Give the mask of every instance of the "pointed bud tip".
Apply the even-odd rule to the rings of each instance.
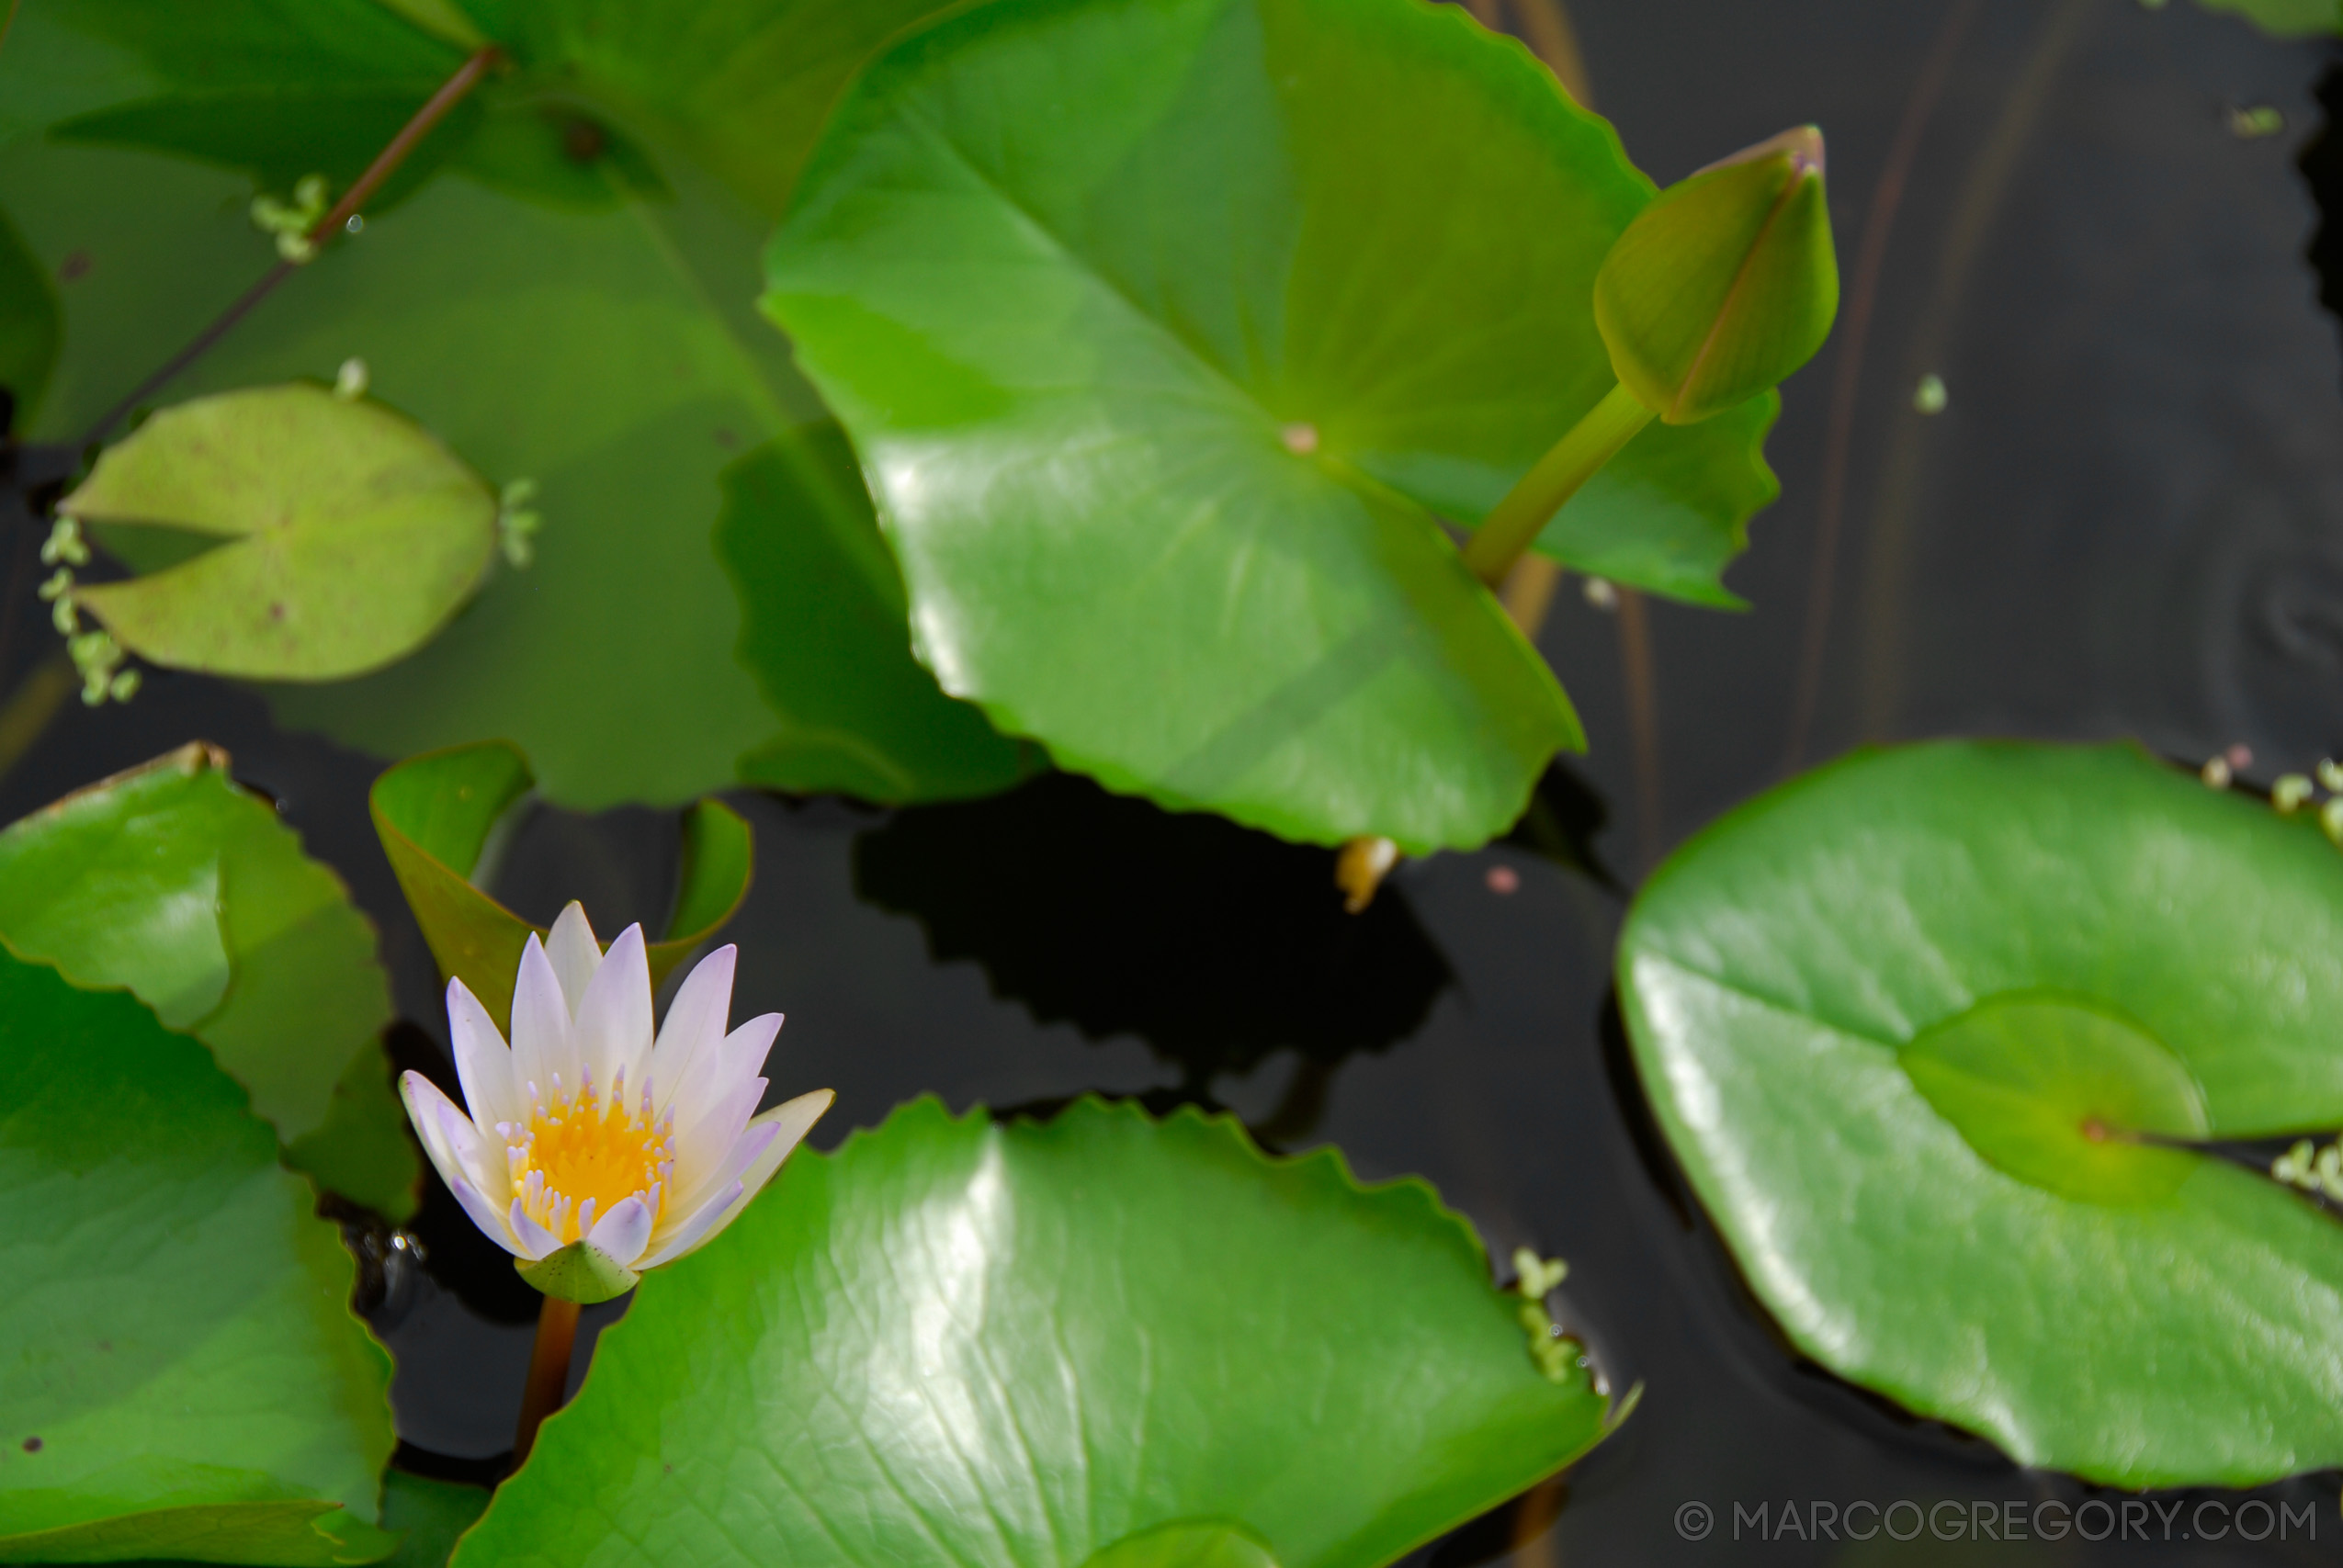
[[[1791,128],[1695,170],[1692,178],[1727,167],[1759,161],[1785,153],[1796,174],[1824,176],[1826,168],[1826,152],[1823,134],[1817,126],[1808,124]]]

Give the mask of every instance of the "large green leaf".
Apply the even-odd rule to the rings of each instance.
[[[1083,1101],[1050,1123],[999,1126],[922,1100],[828,1157],[800,1154],[753,1208],[706,1250],[645,1281],[628,1315],[598,1343],[589,1381],[456,1553],[458,1564],[1005,1563],[1075,1568],[1125,1539],[1173,1523],[1208,1527],[1101,1559],[1129,1563],[1261,1562],[1238,1551],[1250,1535],[1286,1568],[1380,1564],[1553,1472],[1600,1438],[1606,1407],[1581,1371],[1554,1383],[1534,1368],[1515,1298],[1498,1292],[1472,1232],[1418,1181],[1362,1190],[1330,1150],[1294,1161],[1266,1161],[1230,1122],[1185,1112],[1158,1125],[1135,1110]]]
[[[839,7],[787,0],[701,6],[683,28],[669,6],[579,2],[472,12],[516,62],[427,139],[399,200],[286,285],[186,378],[191,391],[326,374],[354,354],[370,365],[373,389],[498,482],[534,478],[545,525],[528,570],[496,573],[468,612],[416,658],[343,687],[277,693],[281,716],[387,757],[502,737],[527,748],[549,798],[574,807],[677,802],[736,781],[740,759],[775,739],[775,717],[734,657],[741,613],[710,546],[722,472],[741,455],[819,413],[780,337],[753,311],[769,182],[800,157],[819,113],[865,51],[921,6]],[[436,12],[358,0],[247,0],[163,13],[130,0],[28,0],[0,65],[0,192],[41,265],[66,273],[64,358],[39,434],[72,437],[274,260],[241,212],[254,185],[209,166],[226,164],[281,195],[297,170],[345,184],[462,57],[461,45],[410,18]],[[734,135],[721,157],[708,139],[728,125]]]
[[[485,571],[496,541],[498,500],[482,481],[424,432],[382,405],[302,382],[202,398],[160,412],[100,457],[91,476],[58,503],[60,512],[88,522],[156,525],[219,543],[197,557],[126,581],[81,586],[74,596],[131,651],[156,663],[223,674],[303,681],[335,680],[376,669],[410,653],[453,616]]]
[[[1379,832],[1411,849],[1480,842],[1511,822],[1554,750],[1579,743],[1576,721],[1543,663],[1466,570],[1432,513],[1474,521],[1613,383],[1590,299],[1605,249],[1652,195],[1604,122],[1576,107],[1521,48],[1485,34],[1459,9],[1404,0],[1002,0],[936,24],[882,56],[848,94],[768,254],[768,307],[855,438],[909,585],[919,647],[946,689],[1115,788],[1319,841]],[[1553,525],[1552,540],[1576,565],[1707,598],[1740,521],[1772,491],[1755,448],[1771,400],[1715,424],[1647,433],[1612,479]]]
[[[2297,1193],[2191,1145],[2343,1126],[2343,862],[2312,824],[2162,766],[2134,749],[1948,744],[1860,754],[1749,805],[1682,849],[1645,887],[1623,936],[1619,973],[1636,1056],[1661,1124],[1756,1290],[1803,1350],[1920,1413],[1982,1431],[2019,1460],[2128,1486],[2249,1483],[2343,1462],[2343,1226]]]
[[[509,743],[485,742],[408,760],[378,777],[369,797],[372,820],[395,874],[443,975],[462,980],[506,1032],[521,957],[530,932],[548,933],[515,915],[472,881],[492,835],[530,792],[534,782],[526,759]],[[647,956],[654,988],[730,919],[746,897],[753,868],[753,833],[746,821],[721,801],[703,800],[684,813],[677,892],[664,939],[648,944]]]
[[[40,1562],[173,1556],[226,1562],[324,1564],[380,1559],[395,1542],[374,1528],[378,1475],[392,1447],[388,1359],[346,1308],[355,1269],[332,1224],[312,1217],[309,1188],[277,1165],[274,1138],[196,1042],[166,1031],[130,995],[76,990],[52,970],[0,953],[0,1562]]]
[[[717,549],[739,590],[742,620],[740,656],[785,724],[781,735],[741,761],[744,782],[799,793],[837,790],[888,803],[985,795],[1005,788],[1039,765],[1033,749],[998,735],[974,707],[947,698],[911,653],[902,578],[879,533],[854,455],[833,422],[781,435],[725,473],[726,507],[717,527]]]
[[[390,1016],[387,980],[375,957],[375,932],[333,870],[308,858],[268,803],[234,784],[223,752],[192,744],[142,767],[74,794],[0,832],[0,934],[20,953],[54,964],[79,984],[127,987],[173,1027],[193,1032],[251,1094],[254,1110],[276,1126],[292,1161],[330,1189],[401,1221],[413,1211],[420,1165],[404,1132],[378,1036]]]

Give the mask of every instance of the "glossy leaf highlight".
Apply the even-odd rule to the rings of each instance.
[[[627,1317],[600,1340],[591,1378],[456,1553],[458,1565],[479,1564],[990,1562],[1050,1564],[1183,1562],[1194,1531],[1151,1556],[1127,1539],[1171,1524],[1215,1526],[1205,1562],[1310,1568],[1381,1564],[1551,1472],[1600,1438],[1605,1405],[1582,1373],[1551,1383],[1533,1368],[1522,1326],[1470,1231],[1419,1181],[1361,1189],[1331,1151],[1288,1162],[1264,1159],[1230,1122],[1081,1102],[1049,1123],[997,1125],[921,1100],[827,1157],[800,1154],[741,1220],[703,1251],[643,1283]]]
[[[1604,122],[1575,107],[1519,46],[1485,35],[1459,10],[1401,0],[1187,0],[1140,8],[1107,0],[1020,0],[946,18],[897,44],[849,91],[768,254],[769,308],[854,438],[909,589],[917,647],[945,688],[1109,787],[1318,842],[1380,833],[1412,850],[1481,842],[1511,822],[1554,750],[1579,743],[1576,720],[1542,662],[1461,566],[1433,513],[1473,522],[1613,383],[1590,304],[1601,257],[1651,195]],[[1650,567],[1677,592],[1724,554],[1683,536],[1688,513],[1727,535],[1771,483],[1754,452],[1757,423],[1673,434],[1579,513],[1566,507],[1550,536],[1622,576]]]
[[[2204,784],[2132,749],[1952,743],[1856,754],[1746,806],[1681,850],[1644,888],[1622,939],[1619,978],[1636,1059],[1662,1127],[1757,1292],[1803,1351],[1925,1416],[1981,1431],[2018,1460],[2120,1485],[2247,1484],[2343,1462],[2343,1224],[2275,1181],[2191,1143],[2266,1138],[2343,1125],[2343,1061],[2333,1034],[2343,1008],[2343,862],[2310,820]]]

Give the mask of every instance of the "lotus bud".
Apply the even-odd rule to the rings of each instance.
[[[1593,285],[1596,319],[1619,381],[1670,424],[1692,423],[1716,414],[1775,386],[1812,356],[1827,335],[1838,304],[1839,283],[1823,179],[1824,144],[1818,129],[1796,128],[1710,166],[1661,192],[1614,243]]]

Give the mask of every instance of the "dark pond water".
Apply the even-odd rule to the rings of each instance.
[[[2130,735],[2191,759],[2243,744],[2260,780],[2343,746],[2343,366],[2305,254],[2318,209],[2296,159],[2318,130],[2322,47],[2270,43],[2237,21],[2123,0],[1579,0],[1573,17],[1597,99],[1661,181],[1802,118],[1825,126],[1850,305],[1831,347],[1793,384],[1771,451],[1786,490],[1729,581],[1756,608],[1743,616],[1649,607],[1645,747],[1627,693],[1635,616],[1600,611],[1566,586],[1542,642],[1583,709],[1594,748],[1518,843],[1404,866],[1367,918],[1339,913],[1325,857],[1047,780],[1003,801],[886,815],[833,803],[741,799],[760,832],[756,890],[730,935],[744,949],[737,1010],[787,1011],[775,1092],[834,1086],[825,1145],[916,1093],[1040,1111],[1083,1091],[1224,1103],[1286,1148],[1338,1142],[1365,1176],[1426,1175],[1500,1252],[1524,1241],[1569,1259],[1568,1314],[1615,1383],[1645,1382],[1641,1410],[1566,1481],[1424,1552],[1426,1563],[2328,1562],[2343,1540],[2333,1473],[2260,1493],[2315,1517],[2257,1546],[2182,1539],[2202,1496],[2091,1543],[1978,1540],[1984,1507],[2103,1495],[2013,1467],[1983,1443],[1910,1418],[1800,1360],[1770,1328],[1653,1134],[1617,1032],[1608,966],[1623,895],[1569,855],[1594,856],[1629,887],[1658,852],[1786,772],[1867,739],[1990,731],[2075,739]],[[0,785],[6,818],[194,736],[222,742],[375,915],[396,980],[408,1066],[439,1062],[445,1037],[431,964],[366,822],[371,761],[274,728],[250,694],[164,674],[125,710],[67,710]],[[420,1222],[429,1272],[394,1280],[377,1323],[403,1360],[395,1397],[411,1465],[482,1474],[511,1440],[534,1300],[439,1192]],[[517,840],[500,890],[538,919],[582,896],[605,927],[662,916],[674,829],[663,813],[539,814]],[[1891,1503],[1957,1503],[1958,1540],[1759,1540],[1735,1507]],[[1896,191],[1859,379],[1844,393],[1866,228]],[[1809,665],[1817,549],[1839,495],[1821,657]],[[21,671],[48,634],[24,615],[0,653]],[[2267,105],[2284,118],[2277,135],[2239,136],[2235,113]],[[1949,389],[1943,412],[1914,412],[1914,386],[1931,372]],[[1681,1507],[1713,1508],[1715,1533],[1686,1540]]]

